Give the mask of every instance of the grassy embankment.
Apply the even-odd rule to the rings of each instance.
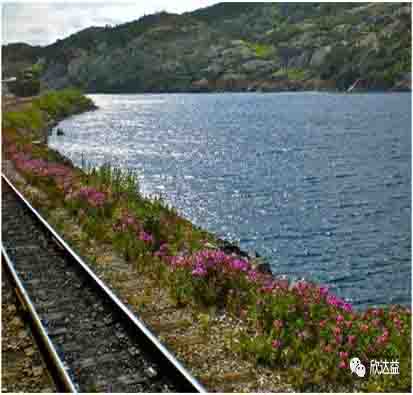
[[[86,233],[103,243],[109,244],[140,272],[154,276],[162,287],[168,290],[177,308],[189,305],[200,311],[221,309],[245,321],[245,329],[233,345],[241,356],[269,366],[284,367],[289,381],[299,390],[321,389],[337,384],[351,390],[357,380],[364,391],[410,391],[411,379],[411,310],[400,306],[388,306],[360,312],[354,311],[352,306],[329,292],[327,288],[308,282],[290,283],[285,279],[275,279],[256,270],[254,263],[238,256],[226,254],[215,247],[218,243],[215,237],[195,227],[160,200],[149,201],[140,195],[135,175],[105,166],[99,169],[81,170],[62,160],[61,156],[43,144],[33,144],[51,118],[56,119],[91,107],[91,102],[76,91],[64,91],[57,93],[49,93],[37,99],[23,110],[3,115],[3,156],[11,160],[25,179],[45,193],[49,207],[62,207],[73,215]],[[370,375],[369,366],[372,359],[400,362],[400,375]],[[349,371],[349,360],[357,356],[367,367],[367,378],[359,379]]]
[[[72,89],[66,89],[58,93],[52,91],[44,94],[38,97],[33,98],[30,105],[21,106],[17,105],[13,108],[10,104],[11,109],[3,114],[2,125],[3,130],[11,129],[20,130],[24,130],[26,135],[29,131],[31,138],[35,135],[38,137],[47,132],[48,128],[68,116],[96,108],[92,101],[83,95],[78,90]]]

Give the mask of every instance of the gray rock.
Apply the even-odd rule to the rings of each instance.
[[[394,17],[399,17],[404,15],[405,16],[410,16],[411,14],[411,9],[409,5],[404,6],[396,10],[393,14]]]
[[[171,60],[167,62],[164,62],[162,66],[161,65],[161,70],[164,72],[174,72],[182,67],[181,63],[179,61],[175,60]]]
[[[410,72],[405,72],[407,73],[403,73],[403,75],[401,77],[402,80],[410,80],[411,82],[412,73]]]
[[[148,367],[145,371],[146,375],[150,377],[151,378],[155,377],[158,373],[157,372],[154,368],[150,366],[151,367]]]
[[[223,58],[224,64],[230,64],[235,62],[236,61],[245,61],[250,59],[255,56],[254,52],[247,46],[238,46],[234,47],[231,47],[224,50],[221,52]]]
[[[255,60],[250,60],[246,62],[241,65],[241,70],[244,72],[248,73],[267,72],[273,70],[276,65],[274,62],[266,60],[261,60],[257,59]]]
[[[35,354],[35,350],[34,347],[29,347],[25,349],[24,352],[27,356],[31,356]]]
[[[69,85],[69,75],[66,68],[64,64],[58,63],[53,63],[47,68],[45,73],[41,76],[41,82],[46,86],[51,89],[58,89],[63,88]]]
[[[310,64],[313,67],[318,67],[322,65],[324,63],[327,56],[331,51],[332,49],[332,45],[328,45],[323,47],[316,50],[313,54],[311,59]]]
[[[288,79],[288,74],[286,69],[284,68],[280,68],[280,69],[275,71],[271,76],[271,79],[274,81],[283,81]]]
[[[199,92],[204,92],[209,90],[209,82],[206,78],[202,78],[202,79],[194,81],[191,86],[194,91]]]
[[[272,275],[272,272],[270,264],[266,262],[259,262],[259,264],[257,266],[257,271],[258,271],[264,274],[268,274]]]
[[[211,64],[206,68],[202,70],[202,73],[208,76],[213,78],[216,77],[224,71],[224,67],[221,65],[217,63],[212,63],[214,64]]]
[[[32,370],[33,376],[37,377],[38,376],[42,375],[43,373],[43,367],[41,366],[36,366],[38,367],[33,367]]]
[[[379,40],[376,33],[372,32],[368,34],[361,40],[360,39],[359,45],[362,47],[367,47],[371,49],[373,49],[377,51],[379,48]]]
[[[222,77],[222,80],[242,80],[246,79],[246,75],[244,74],[237,73],[233,72],[227,72],[229,73],[225,73]]]
[[[308,65],[311,59],[311,52],[309,51],[304,51],[302,54],[296,57],[291,58],[288,63],[288,67],[293,68],[306,68]]]

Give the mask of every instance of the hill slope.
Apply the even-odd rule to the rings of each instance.
[[[411,6],[406,3],[220,3],[213,6],[180,15],[163,13],[143,17],[136,21],[113,27],[100,28],[91,27],[46,47],[34,47],[10,45],[3,47],[3,74],[12,75],[18,68],[38,60],[44,65],[43,82],[46,86],[56,88],[72,85],[84,88],[90,92],[154,92],[232,90],[265,90],[346,89],[357,81],[357,87],[368,89],[410,89],[411,51]]]

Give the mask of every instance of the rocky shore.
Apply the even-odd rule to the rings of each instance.
[[[336,81],[330,80],[311,79],[303,81],[291,80],[286,79],[282,80],[254,80],[238,79],[212,80],[202,79],[192,83],[191,87],[184,92],[303,92],[308,91],[331,92],[337,92],[344,91],[337,85]],[[353,93],[364,92],[411,92],[411,80],[410,76],[406,76],[406,78],[399,81],[391,88],[380,85],[371,85],[368,81],[361,79],[355,80],[356,88],[351,90]]]
[[[49,117],[46,126],[42,129],[41,134],[41,138],[43,142],[47,143],[48,139],[52,131],[60,122],[68,117],[90,111],[94,111],[98,109],[98,108],[95,104],[91,103],[90,105],[81,108],[75,109],[71,113],[64,116]],[[61,158],[62,162],[66,162],[71,161],[67,158],[62,155]]]

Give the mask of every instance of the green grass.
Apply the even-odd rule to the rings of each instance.
[[[274,51],[273,47],[269,45],[254,43],[255,44],[251,44],[251,46],[254,50],[255,51],[255,55],[260,58],[266,58],[270,56]]]
[[[78,110],[87,109],[92,104],[91,100],[84,96],[81,91],[74,89],[68,89],[60,91],[49,91],[33,101],[33,106],[50,115],[50,116],[60,118],[68,115]]]
[[[245,45],[254,51],[255,56],[259,58],[266,58],[273,57],[274,59],[275,54],[275,50],[273,46],[265,44],[253,42],[249,42],[244,40],[238,40],[240,41]]]
[[[289,80],[300,81],[302,81],[308,78],[308,73],[306,70],[298,68],[290,68],[286,69],[284,68],[276,71],[272,74],[275,77],[284,77]]]
[[[27,129],[31,131],[38,131],[45,127],[45,121],[43,116],[40,110],[36,107],[31,107],[24,111],[18,111],[8,112],[3,115],[3,127],[8,128]]]
[[[92,101],[83,95],[81,91],[73,89],[66,89],[61,91],[50,91],[43,94],[40,97],[33,99],[32,103],[19,111],[11,111],[3,114],[3,120],[2,124],[3,128],[9,128],[26,129],[34,132],[38,132],[44,129],[47,125],[48,118],[57,120],[69,115],[86,110],[92,106]]]
[[[114,167],[109,164],[105,164],[97,169],[93,168],[88,172],[90,176],[90,183],[94,186],[99,188],[104,186],[107,187],[109,186],[113,193],[119,196],[123,195],[127,198],[140,197],[139,190],[139,183],[137,174],[130,170],[123,170]],[[83,168],[88,168],[88,165],[82,165]]]

